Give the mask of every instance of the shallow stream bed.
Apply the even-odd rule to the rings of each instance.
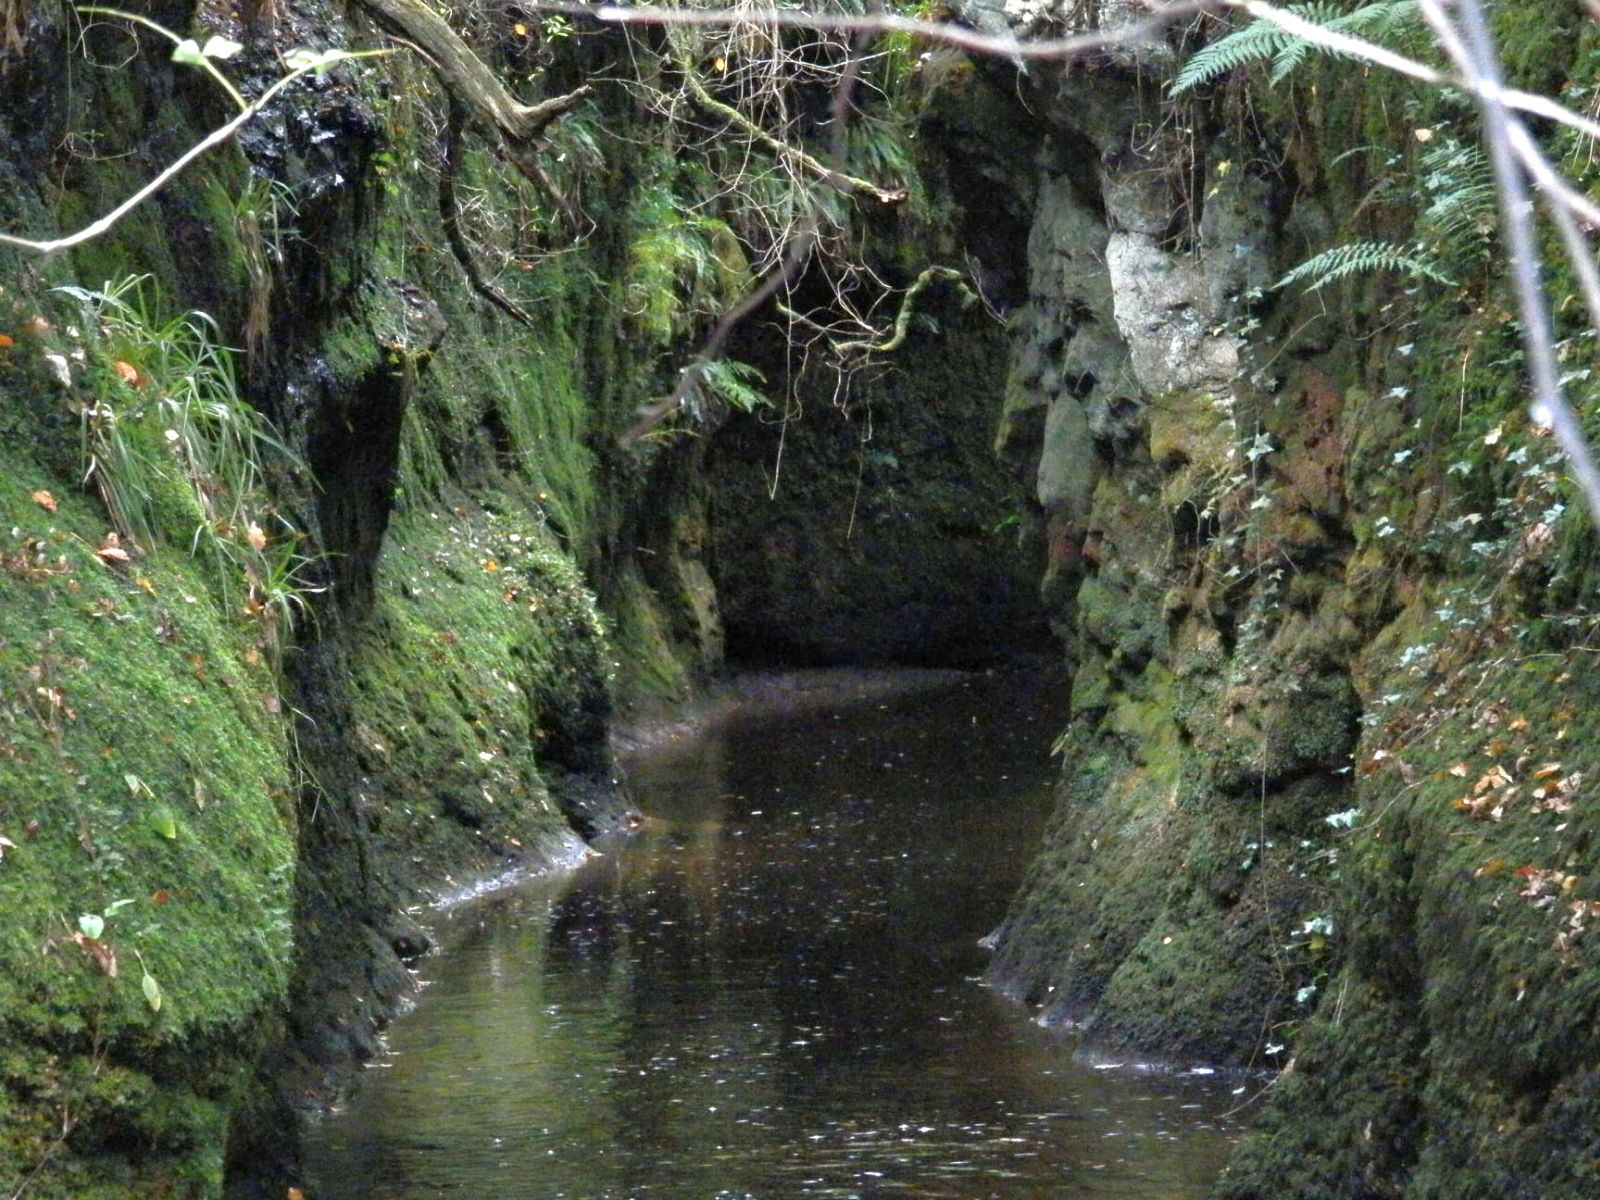
[[[392,1028],[389,1049],[348,1107],[322,1118],[307,1147],[319,1196],[332,1200],[522,1200],[786,1200],[791,1197],[1110,1198],[1180,1200],[1203,1196],[1236,1131],[1222,1114],[1239,1100],[1215,1077],[1090,1067],[1074,1059],[1075,1047],[982,987],[980,938],[997,923],[1036,842],[1050,802],[1048,746],[1061,719],[1014,677],[951,680],[906,694],[786,704],[769,696],[760,712],[641,749],[629,766],[637,803],[651,817],[645,829],[574,872],[531,881],[440,915],[441,953],[424,963],[418,1006]]]

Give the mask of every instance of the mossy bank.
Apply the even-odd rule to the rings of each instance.
[[[613,708],[680,701],[723,658],[725,633],[714,575],[754,582],[773,562],[743,541],[775,514],[813,516],[842,538],[828,602],[758,616],[761,592],[736,584],[728,629],[745,658],[853,661],[851,629],[877,622],[883,661],[936,661],[962,644],[967,662],[1040,642],[1029,549],[1015,538],[1016,487],[987,453],[1006,349],[1000,322],[964,287],[930,298],[912,332],[910,370],[883,356],[850,408],[793,458],[795,486],[756,490],[742,477],[770,452],[770,424],[709,392],[670,412],[660,407],[721,312],[753,285],[752,233],[626,85],[592,85],[519,172],[481,126],[459,124],[440,76],[389,44],[366,10],[307,3],[246,12],[168,4],[143,15],[180,34],[239,44],[215,63],[250,96],[272,85],[293,48],[385,46],[392,53],[307,73],[253,121],[108,232],[50,257],[8,248],[0,261],[0,730],[0,1191],[36,1198],[281,1194],[295,1186],[294,1113],[335,1101],[407,992],[405,961],[429,948],[416,906],[483,881],[570,860],[627,810],[606,737]],[[46,239],[107,211],[230,116],[228,94],[195,66],[172,62],[160,32],[110,18],[83,33],[64,5],[30,5],[0,63],[0,229]],[[547,96],[618,75],[635,56],[625,37],[550,22],[505,28],[464,7],[453,19],[483,62]],[[876,148],[916,197],[916,215],[877,224],[874,268],[905,285],[924,264],[916,236],[959,258],[965,211],[939,174],[939,146],[918,157],[886,135]],[[741,350],[778,374],[782,355],[756,334]],[[825,384],[806,372],[790,401],[811,405]],[[853,528],[836,482],[864,485]]]

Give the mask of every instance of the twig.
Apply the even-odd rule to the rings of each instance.
[[[737,24],[767,24],[771,26],[871,36],[898,33],[983,55],[1031,60],[1066,60],[1152,39],[1175,23],[1218,10],[1226,0],[1181,0],[1158,7],[1150,16],[1109,31],[1099,31],[1052,39],[1022,40],[1013,35],[987,35],[952,23],[918,20],[880,12],[858,15],[772,8],[679,9],[647,5],[627,6],[610,4],[530,3],[527,9],[592,19],[606,24],[673,26],[724,27]]]
[[[292,71],[274,83],[232,119],[203,138],[109,213],[72,234],[57,239],[37,240],[0,233],[0,243],[43,254],[48,254],[79,245],[105,233],[146,200],[157,193],[189,165],[209,151],[227,142],[247,123],[262,112],[280,92],[309,72],[320,67],[306,66]],[[351,52],[345,58],[350,59],[375,56],[390,53],[384,50]]]
[[[678,57],[677,64],[696,102],[706,109],[722,117],[781,158],[787,159],[841,192],[870,195],[886,206],[903,203],[908,195],[906,188],[885,189],[865,179],[847,174],[828,166],[803,150],[778,138],[747,117],[735,107],[719,100],[711,94],[698,74],[686,58]]]
[[[531,316],[502,292],[484,276],[461,229],[455,184],[459,164],[462,134],[466,116],[465,104],[453,94],[448,94],[446,127],[441,150],[441,160],[438,184],[438,201],[441,223],[452,251],[473,289],[486,300],[516,321],[530,328],[535,325]]]
[[[1447,50],[1463,59],[1456,64],[1472,78],[1483,119],[1490,160],[1494,172],[1513,285],[1517,299],[1523,344],[1528,360],[1535,418],[1547,423],[1568,460],[1595,524],[1600,528],[1600,479],[1578,420],[1563,396],[1556,361],[1549,313],[1540,278],[1540,261],[1528,188],[1515,143],[1518,123],[1511,115],[1501,81],[1497,55],[1478,0],[1457,0],[1461,35],[1436,0],[1423,0],[1424,13],[1446,31],[1439,36]]]
[[[880,343],[861,339],[842,342],[833,346],[834,352],[841,355],[851,352],[890,354],[903,345],[908,335],[916,297],[934,282],[959,282],[965,277],[961,271],[941,266],[930,266],[920,273],[904,295],[889,337]]]

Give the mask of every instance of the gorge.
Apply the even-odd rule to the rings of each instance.
[[[1248,34],[1249,17],[1198,13],[1147,28],[1142,6],[935,5],[910,16],[979,33],[1116,35],[1071,60],[967,54],[947,39],[777,29],[758,12],[726,25],[615,23],[554,7],[160,1],[125,12],[0,0],[0,232],[45,242],[87,226],[292,74],[251,119],[104,233],[51,253],[0,243],[0,1197],[286,1196],[307,1187],[297,1134],[305,1115],[347,1095],[431,947],[427,903],[476,883],[568,864],[634,819],[609,732],[668,723],[729,668],[999,668],[1054,681],[1059,727],[1038,734],[1059,773],[1040,845],[995,935],[986,980],[1043,1024],[1108,1054],[1263,1073],[1216,1197],[1600,1197],[1594,871],[1594,535],[1547,429],[1528,420],[1526,368],[1475,110],[1460,93]],[[1596,88],[1595,25],[1576,2],[1489,9],[1510,85],[1587,111]],[[1594,351],[1578,274],[1547,272],[1562,368],[1583,412]],[[1341,6],[1344,27],[1425,57],[1434,51],[1414,5]],[[1592,143],[1560,127],[1539,133],[1579,190],[1593,186]]]

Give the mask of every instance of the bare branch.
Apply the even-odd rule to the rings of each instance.
[[[885,189],[869,181],[831,168],[803,150],[774,136],[734,107],[719,100],[710,93],[699,75],[685,58],[679,57],[677,64],[696,102],[707,110],[720,116],[763,145],[779,157],[788,160],[845,194],[863,194],[872,196],[885,206],[903,203],[907,196],[905,188]]]
[[[761,22],[778,27],[867,35],[905,34],[919,40],[947,45],[981,55],[1031,60],[1065,60],[1149,41],[1174,24],[1224,7],[1226,0],[1179,0],[1157,6],[1149,17],[1116,28],[1051,39],[1023,40],[1013,36],[988,35],[946,22],[923,21],[885,13],[861,15],[810,12],[787,9],[684,9],[649,6],[594,5],[565,3],[533,3],[525,6],[533,11],[555,12],[609,24],[671,26],[725,27],[734,24]]]
[[[104,234],[145,201],[157,193],[190,164],[211,150],[226,143],[247,123],[262,112],[280,92],[309,72],[321,68],[314,66],[307,66],[293,71],[278,80],[228,122],[208,134],[109,213],[72,234],[57,239],[37,240],[0,233],[0,243],[43,254],[48,254],[82,244]],[[388,51],[365,51],[342,56],[346,58],[371,57]]]
[[[965,277],[962,272],[949,267],[931,266],[920,273],[904,294],[889,337],[881,342],[862,340],[844,341],[833,346],[834,353],[841,355],[855,352],[885,354],[899,350],[908,337],[916,300],[919,294],[935,282],[959,282]]]
[[[1502,90],[1497,56],[1478,0],[1457,0],[1460,17],[1460,42],[1451,36],[1442,39],[1447,48],[1467,58],[1458,64],[1479,85],[1475,91],[1484,120],[1486,140],[1496,180],[1514,290],[1517,297],[1522,334],[1534,396],[1534,416],[1549,424],[1572,469],[1596,527],[1600,527],[1600,479],[1580,425],[1562,393],[1556,361],[1549,313],[1540,278],[1540,261],[1527,182],[1519,165],[1512,130],[1516,124]],[[1422,0],[1431,17],[1455,29],[1435,0]]]
[[[448,112],[443,140],[438,188],[438,201],[441,223],[452,251],[473,289],[512,319],[531,328],[535,323],[530,315],[502,292],[484,276],[462,231],[455,184],[459,167],[462,136],[465,119],[465,104],[452,94],[447,100]]]
[[[465,103],[474,116],[493,129],[514,146],[525,147],[555,119],[576,105],[590,90],[586,85],[570,93],[531,105],[522,104],[487,65],[434,10],[419,0],[361,0],[361,4],[387,25],[392,26],[423,47],[446,89]]]

